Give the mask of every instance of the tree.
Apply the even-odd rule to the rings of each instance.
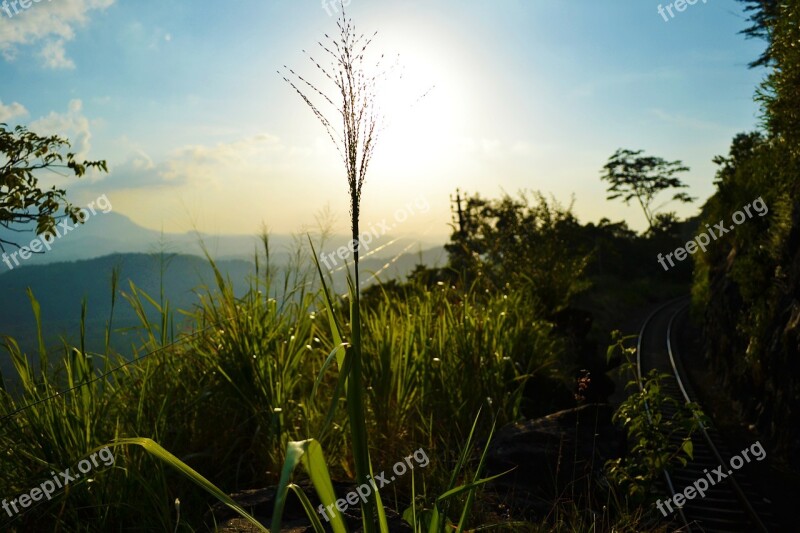
[[[465,195],[464,199],[458,191],[456,207],[459,225],[453,225],[454,232],[445,248],[449,255],[449,266],[460,275],[465,286],[481,283],[479,288],[493,292],[504,289],[509,284],[519,287],[547,312],[560,310],[569,304],[572,297],[585,288],[584,271],[589,260],[590,247],[580,245],[581,226],[573,214],[571,206],[564,207],[554,200],[549,202],[540,192],[530,194],[522,190],[516,198],[505,194],[501,199],[488,200],[476,195]]]
[[[59,169],[66,169],[77,177],[82,177],[89,168],[96,168],[107,172],[106,161],[77,161],[73,152],[62,153],[71,146],[68,140],[58,136],[42,137],[22,126],[17,126],[12,130],[6,124],[0,123],[0,226],[13,231],[21,231],[28,223],[35,223],[37,235],[54,232],[57,219],[67,216],[76,224],[80,222],[79,209],[66,200],[66,190],[53,187],[44,191],[37,176],[43,169],[55,172]],[[0,238],[0,250],[5,251],[4,245],[20,247],[17,243]],[[64,215],[58,217],[58,212],[63,207]]]
[[[746,5],[744,11],[750,13],[749,20],[753,25],[740,32],[750,38],[758,38],[768,41],[769,45],[758,59],[749,64],[750,68],[774,65],[771,34],[773,33],[773,28],[779,16],[779,0],[738,0]]]
[[[761,106],[763,129],[759,132],[740,134],[734,138],[728,155],[715,157],[714,162],[719,165],[715,182],[716,191],[705,204],[701,224],[715,224],[758,197],[769,207],[769,215],[756,218],[739,227],[707,253],[695,255],[693,302],[704,318],[703,335],[713,372],[720,375],[731,395],[742,398],[742,420],[753,424],[773,443],[775,454],[785,461],[800,455],[800,375],[797,368],[800,353],[797,330],[797,298],[800,288],[797,266],[800,261],[800,96],[800,3],[795,0],[746,0],[754,27],[749,35],[764,38],[767,44],[765,77],[757,90],[755,99]]]
[[[800,101],[800,50],[797,45],[800,40],[800,29],[797,22],[800,17],[800,6],[796,1],[779,5],[779,13],[770,29],[770,43],[769,52],[776,65],[771,71],[758,92],[757,100],[761,103],[769,132],[776,142],[785,143],[793,157],[800,156]]]
[[[688,187],[675,175],[690,170],[680,161],[669,162],[659,157],[641,156],[642,150],[634,151],[619,148],[604,167],[605,172],[600,179],[610,183],[607,199],[612,200],[622,197],[626,205],[635,197],[642,209],[651,230],[656,222],[656,212],[668,202],[655,207],[651,207],[656,196],[663,191]],[[695,199],[682,191],[674,195],[670,201],[691,202]]]

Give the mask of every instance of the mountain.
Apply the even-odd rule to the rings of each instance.
[[[44,253],[33,254],[26,260],[10,257],[17,249],[6,245],[5,256],[0,255],[0,274],[24,266],[88,259],[114,254],[167,252],[181,254],[203,255],[201,240],[214,259],[239,259],[252,260],[256,250],[263,251],[258,235],[211,235],[199,233],[162,233],[139,226],[125,216],[114,212],[104,213],[98,211],[96,215],[90,216],[83,225],[68,225],[73,228],[57,238]],[[405,238],[396,238],[389,235],[381,235],[370,249],[381,248],[377,256],[392,257],[405,249],[416,252],[415,243],[425,249],[442,244],[439,242]],[[274,261],[278,264],[286,264],[297,240],[293,235],[271,234],[269,239]],[[26,246],[36,238],[33,231],[19,232],[0,227],[0,239]],[[325,251],[333,251],[350,240],[345,236],[333,236],[325,247]]]
[[[192,311],[199,302],[198,293],[204,292],[203,287],[215,288],[213,269],[207,260],[197,255],[124,253],[76,261],[21,266],[0,275],[0,340],[4,334],[14,338],[34,362],[38,353],[37,329],[28,289],[39,303],[44,340],[49,352],[61,354],[62,338],[76,346],[79,341],[82,302],[86,301],[86,350],[103,353],[106,324],[111,314],[111,278],[114,267],[119,271],[118,291],[113,318],[112,346],[118,353],[131,354],[131,345],[139,338],[135,329],[142,324],[134,309],[122,295],[132,295],[131,283],[158,302],[163,285],[164,298],[173,312],[177,328],[188,318],[176,310]],[[443,264],[444,250],[439,247],[415,254],[404,253],[391,257],[369,256],[360,263],[365,287],[374,281],[373,275],[377,272],[381,279],[404,278],[419,263],[430,265]],[[215,262],[222,275],[231,282],[237,297],[245,294],[255,273],[255,261],[236,259],[222,259]],[[332,272],[334,290],[343,294],[347,289],[345,269]],[[0,348],[0,371],[7,378],[13,374],[9,355]],[[151,323],[159,323],[159,313],[155,307],[145,302],[145,311]],[[146,246],[143,242],[125,245]],[[274,292],[273,297],[281,298],[282,294]]]
[[[22,266],[88,259],[119,253],[151,253],[163,250],[174,253],[202,255],[201,240],[205,243],[212,256],[217,258],[252,257],[254,249],[260,243],[255,235],[230,235],[216,236],[194,233],[163,233],[141,227],[125,216],[114,212],[104,213],[97,212],[97,215],[89,217],[84,224],[75,225],[72,230],[65,233],[53,242],[49,251],[33,255],[18,266]],[[25,247],[36,237],[33,231],[17,232],[0,227],[0,239],[14,242]],[[277,250],[293,242],[291,236],[275,235],[269,238]],[[10,255],[15,249],[7,246],[6,254]],[[3,272],[8,269],[8,264],[0,264]],[[12,266],[16,266],[12,260]]]
[[[129,330],[141,324],[134,309],[121,295],[131,293],[131,282],[158,302],[163,279],[164,295],[173,311],[177,309],[191,310],[200,300],[194,290],[203,285],[213,286],[214,277],[209,262],[197,256],[185,255],[160,257],[156,255],[138,254],[117,254],[89,260],[20,267],[0,276],[0,336],[9,335],[17,341],[23,351],[33,358],[38,353],[37,330],[28,289],[39,303],[44,340],[49,352],[60,347],[62,338],[74,344],[79,342],[80,322],[82,302],[86,301],[86,347],[88,351],[103,352],[105,328],[111,312],[111,276],[113,268],[118,268],[120,273],[113,325],[115,330]],[[232,282],[238,294],[246,292],[248,278],[254,272],[254,264],[245,260],[219,261],[218,267]],[[112,346],[122,353],[130,353],[130,343],[138,339],[137,335],[121,331],[112,336]],[[9,355],[0,351],[0,370],[6,377],[10,375],[11,365]],[[149,320],[158,322],[158,310],[145,301],[145,311]],[[175,312],[175,321],[179,324],[183,316]]]
[[[26,260],[16,248],[6,245],[4,252],[0,249],[0,335],[12,336],[30,357],[38,352],[37,331],[27,288],[40,303],[45,344],[51,348],[59,348],[62,338],[77,344],[80,327],[81,303],[86,300],[86,341],[88,351],[103,351],[105,328],[111,309],[111,272],[116,267],[120,270],[119,291],[129,294],[131,282],[158,302],[163,281],[164,296],[172,310],[191,310],[199,300],[194,290],[204,285],[215,286],[213,272],[202,250],[202,242],[224,276],[231,280],[237,295],[244,294],[255,271],[255,255],[263,262],[263,246],[257,235],[211,235],[195,233],[163,233],[141,227],[123,215],[113,212],[99,212],[77,226],[69,222],[67,232],[60,225],[59,234],[42,253],[30,254]],[[380,279],[405,278],[419,262],[431,266],[444,264],[446,255],[443,248],[435,243],[382,235],[361,252],[362,287],[374,282],[376,272]],[[334,291],[347,292],[346,275],[339,251],[346,260],[352,260],[352,254],[344,247],[350,238],[338,235],[317,246],[319,256],[324,259],[323,268],[332,271]],[[140,325],[140,321],[132,307],[118,293],[113,325],[119,332],[112,335],[112,345],[118,352],[128,354],[136,334],[123,332]],[[307,240],[289,235],[270,235],[270,265],[280,268],[290,264],[298,243],[307,250]],[[27,246],[38,237],[31,231],[13,231],[0,227],[0,239]],[[0,371],[9,376],[10,357],[0,349]],[[158,320],[158,311],[148,304],[148,319]],[[176,320],[184,316],[176,313]]]

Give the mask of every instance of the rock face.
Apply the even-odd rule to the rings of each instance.
[[[262,524],[269,527],[275,500],[276,487],[243,491],[229,496]],[[208,513],[205,521],[210,530],[229,533],[247,533],[260,531],[256,527],[222,503],[217,503]],[[314,531],[298,498],[290,491],[284,508],[281,533],[310,533]],[[393,510],[385,509],[387,520],[391,533],[413,533],[413,529]],[[359,506],[353,506],[342,513],[350,531],[357,533],[361,531],[361,515]],[[314,488],[307,482],[299,482],[298,484],[315,507],[320,504]],[[333,482],[336,495],[346,494],[354,489],[354,485]],[[325,520],[320,517],[321,523],[326,524]]]
[[[534,520],[547,516],[552,510],[553,502],[567,498],[577,502],[588,503],[604,463],[608,459],[620,457],[625,449],[625,434],[611,423],[612,408],[606,404],[589,404],[576,408],[557,412],[541,418],[508,425],[498,431],[491,443],[487,457],[487,475],[495,475],[516,468],[492,483],[501,503],[511,508],[512,513]]]

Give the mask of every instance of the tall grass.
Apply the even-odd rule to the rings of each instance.
[[[136,357],[156,352],[100,379],[95,378],[127,362],[115,353],[84,355],[66,344],[61,352],[32,359],[21,353],[13,339],[6,338],[5,350],[13,356],[23,389],[21,396],[0,393],[1,417],[21,407],[55,396],[0,422],[0,495],[11,498],[39,484],[50,470],[59,471],[74,464],[93,449],[116,439],[150,437],[225,492],[278,483],[290,443],[316,436],[325,450],[331,478],[349,479],[355,471],[345,411],[331,408],[347,396],[340,384],[343,366],[335,364],[322,373],[326,361],[339,345],[323,310],[329,305],[331,316],[348,340],[349,303],[326,292],[302,273],[262,267],[245,295],[234,295],[231,283],[217,271],[215,285],[198,289],[198,306],[186,315],[191,324],[173,339],[162,331],[173,323],[169,309],[134,286],[126,287],[127,304],[137,309],[142,323]],[[437,489],[445,493],[461,447],[468,439],[478,409],[491,403],[500,423],[518,418],[523,385],[529,374],[549,374],[560,354],[559,342],[550,334],[551,324],[530,314],[512,287],[506,294],[482,295],[442,285],[431,289],[419,286],[403,297],[385,296],[382,302],[363,310],[364,402],[366,407],[363,422],[370,436],[373,461],[379,471],[422,445],[434,459],[417,496],[431,498]],[[68,530],[80,522],[87,530],[106,531],[134,519],[157,530],[173,530],[177,519],[172,502],[180,497],[183,523],[197,524],[209,503],[207,495],[135,446],[118,448],[116,466],[96,475],[91,485],[79,485],[13,522],[24,531],[59,522]],[[389,504],[401,509],[411,501],[411,483],[402,480],[394,485]],[[281,301],[272,296],[281,294],[288,275],[288,289]],[[485,420],[476,429],[481,433],[490,429]],[[76,385],[73,394],[55,394]],[[267,265],[267,252],[257,262]]]
[[[319,502],[331,497],[323,479],[353,480],[355,471],[342,377],[348,375],[340,344],[349,338],[349,301],[335,296],[306,269],[269,267],[268,240],[248,292],[238,296],[218,269],[213,286],[198,288],[198,307],[182,314],[191,322],[175,336],[162,334],[172,323],[169,307],[129,284],[126,304],[139,310],[142,323],[135,362],[101,378],[106,372],[127,362],[114,353],[90,354],[66,344],[60,352],[28,357],[7,337],[4,349],[13,356],[23,389],[20,396],[0,392],[0,418],[27,405],[36,404],[0,422],[0,496],[12,498],[35,487],[53,471],[63,470],[105,443],[117,440],[115,465],[19,517],[0,525],[10,531],[110,531],[135,523],[145,530],[190,531],[210,526],[203,515],[220,494],[283,483],[286,497],[305,498],[293,483],[295,467],[302,466],[322,487]],[[430,466],[392,484],[390,492],[380,494],[385,504],[401,512],[420,531],[429,531],[435,509],[441,517],[437,527],[477,527],[488,517],[481,498],[468,496],[481,488],[481,450],[475,447],[475,436],[491,435],[493,416],[500,425],[520,418],[528,380],[555,388],[566,373],[565,342],[553,333],[553,326],[531,306],[530,291],[515,286],[491,293],[441,284],[430,287],[419,284],[374,298],[362,309],[365,426],[370,438],[370,459],[376,471],[383,470],[414,449],[424,447],[431,458]],[[624,510],[594,518],[584,510],[561,501],[542,525],[507,525],[505,530],[599,530],[596,520],[618,530],[636,530],[642,516]],[[475,421],[479,409],[493,414]],[[172,502],[181,499],[180,520]],[[74,393],[56,395],[71,386],[77,387]],[[113,335],[113,324],[109,322],[106,335]]]

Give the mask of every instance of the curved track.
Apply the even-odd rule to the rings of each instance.
[[[768,531],[775,527],[768,505],[747,478],[748,469],[746,465],[710,487],[702,498],[698,495],[679,508],[672,502],[675,513],[670,515],[680,521],[686,531],[726,532],[724,533]],[[697,401],[697,397],[683,371],[675,340],[675,320],[688,310],[688,296],[668,302],[657,309],[645,320],[640,332],[637,345],[637,357],[639,377],[653,369],[673,375],[675,379],[665,380],[662,385],[664,392],[672,397],[689,401]],[[700,434],[693,437],[693,459],[684,467],[674,469],[671,474],[664,472],[665,492],[662,501],[679,493],[699,479],[714,476],[713,471],[723,464],[723,474],[731,470],[730,459],[741,451],[728,449],[720,435],[712,427],[702,427]],[[664,414],[671,417],[674,413],[674,409],[665,409]]]

